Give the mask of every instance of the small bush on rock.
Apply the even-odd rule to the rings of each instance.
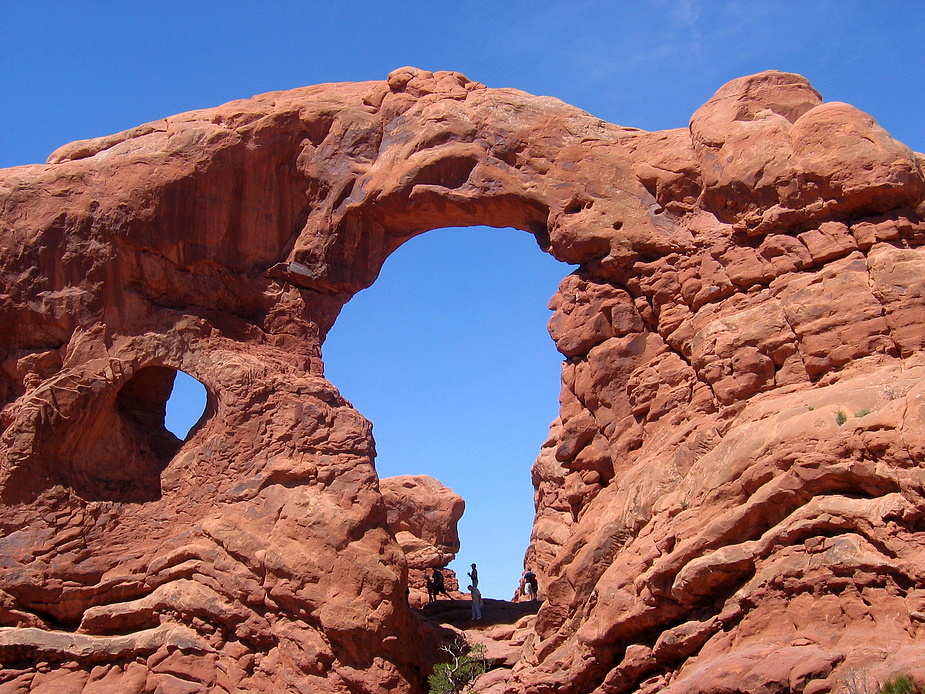
[[[487,671],[489,663],[485,655],[485,647],[480,644],[470,647],[464,639],[460,638],[453,643],[440,648],[449,656],[448,662],[440,663],[435,666],[433,672],[428,678],[429,690],[431,694],[459,694],[465,692],[470,692],[475,679]]]
[[[882,685],[878,691],[878,694],[921,694],[922,690],[913,679],[905,675],[900,675],[889,680]]]

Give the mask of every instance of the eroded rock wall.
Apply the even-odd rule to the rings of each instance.
[[[584,268],[565,280],[551,303],[550,333],[564,356],[562,409],[534,469],[538,510],[528,562],[540,568],[548,598],[516,679],[526,691],[674,692],[837,691],[848,679],[869,675],[870,685],[903,671],[924,671],[914,645],[921,629],[923,477],[923,289],[925,285],[920,158],[894,141],[866,115],[844,104],[824,104],[804,80],[772,73],[731,82],[692,117],[690,131],[655,135],[666,148],[636,167],[653,196],[653,215],[680,221],[692,237],[683,253],[641,253],[628,270],[608,278]]]
[[[545,603],[506,688],[512,692],[633,692],[831,691],[850,672],[921,667],[913,646],[922,618],[922,357],[923,181],[920,157],[890,138],[870,117],[845,104],[827,103],[800,76],[771,72],[733,81],[693,116],[690,128],[651,133],[609,124],[554,99],[483,86],[460,75],[403,68],[383,82],[325,85],[267,95],[172,117],[112,136],[64,146],[44,164],[0,171],[0,427],[0,623],[0,685],[12,691],[52,687],[61,692],[182,690],[276,692],[419,691],[433,640],[406,607],[407,564],[378,486],[370,426],[324,378],[320,347],[343,302],[373,281],[386,257],[406,239],[435,227],[475,224],[515,227],[534,234],[543,250],[580,267],[552,299],[551,335],[564,356],[561,413],[533,469],[538,514],[527,561],[540,577]],[[177,368],[199,378],[210,392],[207,413],[183,446],[163,430],[162,405]]]

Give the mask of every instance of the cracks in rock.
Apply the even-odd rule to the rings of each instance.
[[[804,372],[811,381],[813,380],[808,371],[804,357],[804,351],[801,347],[801,341],[800,337],[797,333],[796,328],[787,312],[778,298],[778,303],[780,307],[780,314],[794,338],[795,354],[800,359],[800,364]],[[775,381],[779,370],[783,368],[783,363],[780,368],[775,373]]]
[[[757,567],[739,575],[735,581],[723,583],[721,593],[714,592],[704,596],[697,605],[690,606],[668,620],[634,632],[623,639],[614,652],[618,658],[608,658],[612,663],[621,660],[607,672],[594,678],[598,685],[609,681],[611,686],[605,685],[604,692],[629,692],[645,679],[657,675],[668,675],[699,652],[716,633],[733,631],[761,602],[767,603],[772,592],[789,601],[799,592],[817,595],[822,591],[837,594],[846,589],[849,584],[861,587],[868,583],[856,583],[854,567],[836,570],[820,585],[818,577],[807,576],[803,581],[795,577],[788,580],[786,587],[781,583],[765,583],[749,586],[757,574]],[[903,595],[918,583],[896,567],[887,577],[881,574],[876,579],[880,584],[893,582]],[[856,527],[846,527],[844,531],[837,529],[811,533],[810,538],[829,538],[850,537],[859,533]],[[635,649],[646,649],[637,653],[634,661],[624,664],[621,654],[627,654],[629,643]],[[772,555],[771,551],[759,556],[757,560],[766,560]],[[678,605],[672,598],[665,596],[663,600]],[[809,556],[809,543],[801,544]],[[659,609],[666,614],[672,613],[663,606]],[[794,542],[785,542],[780,546],[793,546]],[[763,594],[760,601],[754,600],[759,592]],[[862,533],[863,538],[870,540],[866,533]],[[812,571],[807,563],[805,571]]]
[[[480,162],[474,155],[452,154],[443,157],[436,161],[424,165],[417,170],[413,182],[414,187],[421,186],[434,186],[450,190],[459,189],[468,181],[472,173]]]
[[[342,213],[341,206],[353,196],[353,191],[356,190],[357,179],[354,177],[349,177],[343,184],[332,202],[330,206],[333,226],[333,217],[334,213]],[[288,253],[282,256],[283,257],[288,257]]]
[[[435,149],[448,144],[467,143],[475,141],[474,134],[468,136],[461,136],[460,133],[448,129],[448,130],[439,131],[427,137],[422,138],[414,144],[412,148],[407,153],[407,157],[411,157],[419,152],[430,149]],[[446,123],[448,118],[439,118],[429,122],[439,122]]]
[[[181,315],[192,315],[210,321],[217,313],[238,319],[247,325],[263,332],[262,320],[268,311],[265,307],[253,306],[249,312],[243,302],[247,298],[236,294],[234,301],[242,300],[240,305],[211,306],[191,302],[189,295],[182,297],[165,293],[157,295],[145,289],[141,281],[128,283],[124,289],[126,293],[133,292],[153,308],[174,312]],[[194,274],[188,267],[181,266],[163,255],[147,249],[135,249],[138,254],[153,257],[170,265],[176,273],[186,278],[191,282],[195,278],[197,283],[202,284],[202,276]],[[173,286],[171,291],[187,292],[182,286]],[[224,282],[225,278],[215,275],[211,278],[218,282]],[[252,279],[263,276],[265,272],[261,271],[257,275],[247,278]]]
[[[846,496],[844,491],[853,491],[866,486],[856,478],[856,471],[846,470],[833,469],[815,478],[808,478],[803,486],[789,490],[790,484],[783,481],[789,472],[774,478],[751,497],[759,496],[761,491],[774,487],[786,492],[786,496],[764,493],[765,499],[761,505],[745,504],[720,517],[704,530],[701,536],[680,544],[669,554],[663,556],[639,579],[656,595],[672,601],[687,601],[683,593],[678,593],[678,585],[668,589],[669,582],[676,584],[681,574],[696,562],[717,553],[728,553],[732,548],[750,546],[746,553],[748,564],[769,558],[777,548],[789,546],[821,534],[860,534],[887,557],[896,557],[895,551],[857,522],[857,518],[841,515],[840,507],[846,505],[848,511],[858,504],[851,501],[876,500],[899,489],[895,484],[885,486],[875,475],[869,481],[876,484],[862,495]],[[690,607],[716,598],[709,588],[693,600]],[[851,511],[860,518],[863,510]],[[764,517],[773,508],[771,516]],[[709,579],[712,572],[703,575]],[[810,513],[804,520],[799,517]],[[842,522],[832,521],[840,517]]]
[[[636,286],[638,282],[631,282],[624,285],[625,289],[630,292],[635,300],[645,299],[651,304],[658,319],[662,319],[662,314],[666,305],[671,308],[672,304],[661,305],[651,303],[654,297],[653,290],[646,291],[644,285]],[[805,351],[804,340],[799,336],[790,316],[782,307],[781,314],[792,336],[796,355],[799,360],[799,368],[806,373]],[[704,378],[701,372],[693,367],[692,361],[686,357],[674,340],[669,338],[665,340],[675,351],[693,370],[699,382],[709,388],[716,402],[716,391],[711,382]],[[723,296],[708,297],[706,302],[695,311],[689,304],[685,304],[692,313],[686,320],[690,320],[702,310],[703,306],[713,305],[729,300],[730,296]],[[774,378],[757,392],[762,392],[773,389],[776,383],[780,378],[781,370],[785,368],[786,362],[776,363],[778,359],[773,359],[775,366]],[[780,277],[775,277],[751,286],[749,293],[742,288],[731,296],[745,296],[755,291],[754,286],[768,287]],[[811,275],[826,267],[827,263],[816,263],[792,274]],[[675,267],[677,260],[673,264],[670,257],[665,259],[672,272],[679,272]],[[895,336],[891,334],[891,341],[894,346],[894,351],[899,352],[899,348],[896,342]],[[754,239],[749,245],[756,247],[758,242]],[[822,375],[821,373],[811,380],[817,381]],[[885,305],[882,314],[886,317]],[[708,253],[715,257],[715,252]],[[884,303],[877,297],[881,305]],[[703,253],[709,252],[704,248]],[[664,330],[659,331],[664,334]]]
[[[897,355],[903,355],[903,350],[896,338],[895,329],[892,323],[889,319],[890,313],[881,293],[877,291],[877,285],[874,280],[873,275],[873,269],[870,262],[870,248],[864,254],[865,263],[867,268],[868,284],[868,288],[871,296],[877,301],[881,308],[881,316],[884,320],[887,326],[889,336],[894,350]],[[881,242],[886,243],[894,248],[900,249],[903,247],[893,243]]]
[[[150,606],[156,616],[178,612],[178,620],[191,623],[198,631],[197,620],[208,619],[206,623],[229,634],[234,633],[236,639],[248,644],[254,652],[264,651],[276,643],[276,638],[266,628],[251,624],[254,620],[265,620],[272,614],[290,614],[286,607],[279,603],[267,588],[267,571],[256,571],[247,558],[229,549],[210,536],[220,554],[216,557],[206,557],[209,551],[178,554],[157,567],[157,573],[146,581],[149,600],[160,593],[164,594]],[[244,569],[249,578],[234,577],[217,565],[223,562]],[[321,623],[314,619],[306,621],[308,613],[303,610],[290,613],[315,628],[321,630]],[[226,605],[214,605],[210,596],[210,592],[225,600]],[[143,598],[136,601],[140,609],[145,610]],[[249,590],[244,585],[249,581],[254,584]],[[202,587],[195,590],[190,589],[197,584]],[[259,595],[254,592],[259,585]]]

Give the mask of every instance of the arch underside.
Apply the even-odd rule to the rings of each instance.
[[[565,360],[560,414],[533,468],[537,512],[528,559],[539,575],[545,603],[507,687],[520,692],[732,691],[728,676],[796,692],[815,680],[835,684],[854,668],[925,667],[914,647],[920,615],[923,422],[923,181],[920,159],[852,106],[824,102],[803,77],[771,72],[733,81],[693,115],[689,129],[650,133],[609,124],[554,99],[485,87],[456,73],[432,73],[406,68],[379,82],[308,87],[167,118],[114,136],[66,145],[44,165],[0,171],[2,249],[0,412],[0,590],[0,655],[2,680],[51,677],[18,665],[45,660],[65,691],[80,691],[92,667],[107,664],[107,676],[155,683],[191,676],[220,691],[419,691],[431,637],[404,604],[407,563],[385,523],[369,424],[324,378],[320,346],[346,300],[374,281],[385,258],[407,239],[433,228],[482,224],[530,231],[543,250],[578,267],[553,298],[550,333]],[[211,402],[202,423],[183,446],[160,435],[166,383],[180,369],[206,384]],[[192,674],[181,663],[194,655],[208,662]]]

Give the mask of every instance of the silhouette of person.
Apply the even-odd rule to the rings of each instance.
[[[467,573],[472,583],[472,587],[477,588],[478,586],[478,573],[477,568],[475,563],[471,563],[471,571]]]
[[[425,574],[425,579],[428,596],[428,603],[435,601],[437,593],[434,586],[434,582],[430,575]]]
[[[448,598],[452,600],[452,597],[447,593],[442,572],[437,567],[433,567],[432,580],[434,596],[435,601],[441,592],[443,594]]]
[[[471,596],[471,616],[472,620],[480,620],[482,616],[481,612],[482,602],[481,594],[477,587],[470,585],[467,587]]]
[[[536,576],[528,567],[523,576],[524,593],[530,601],[536,601],[538,589],[538,584]]]

